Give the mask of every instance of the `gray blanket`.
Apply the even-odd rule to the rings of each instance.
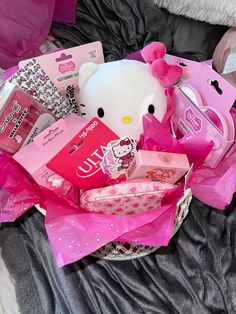
[[[33,208],[13,223],[3,224],[0,228],[0,245],[3,257],[9,270],[15,281],[18,304],[23,314],[64,313],[87,314],[162,313],[198,313],[204,314],[217,313],[236,313],[236,302],[234,297],[236,269],[234,258],[235,254],[236,222],[234,204],[224,214],[193,200],[190,213],[180,230],[167,248],[163,248],[148,256],[139,259],[122,262],[112,262],[96,259],[89,256],[78,262],[60,269],[56,266],[44,227],[44,217]],[[67,48],[95,40],[102,42],[107,60],[121,59],[128,53],[136,51],[151,41],[160,40],[166,44],[170,53],[177,54],[193,59],[202,60],[211,57],[214,47],[225,31],[224,27],[214,26],[175,16],[155,6],[152,0],[82,0],[78,1],[76,25],[53,24],[52,32]],[[192,34],[198,34],[197,38]]]
[[[167,9],[170,12],[176,14],[181,15],[197,20],[207,22],[213,24],[225,25],[233,27],[236,27],[236,4],[235,0],[183,0],[154,0],[155,4],[159,7]]]

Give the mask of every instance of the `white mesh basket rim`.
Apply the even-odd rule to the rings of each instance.
[[[147,255],[155,251],[161,247],[146,246],[121,242],[114,241],[107,244],[101,248],[91,254],[93,256],[101,259],[110,260],[114,260],[118,261],[127,260],[138,258]],[[172,238],[179,229],[187,215],[189,211],[189,207],[192,197],[191,189],[186,189],[183,196],[177,204],[175,220]]]
[[[93,256],[101,259],[112,260],[117,260],[117,261],[133,259],[141,257],[147,255],[155,251],[160,247],[146,246],[140,245],[114,241],[107,244],[101,248],[90,254]],[[189,211],[189,207],[192,197],[191,189],[186,189],[183,196],[177,204],[175,220],[172,238],[179,229]],[[44,216],[47,212],[38,205],[34,205]]]

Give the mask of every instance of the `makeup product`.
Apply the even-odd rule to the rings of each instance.
[[[55,122],[54,116],[50,113],[34,99],[14,84],[9,83],[7,82],[0,87],[0,148],[10,153],[15,153],[23,146],[29,144],[36,135]]]
[[[190,168],[187,156],[185,154],[181,154],[162,152],[155,151],[139,150],[135,156],[133,161],[127,171],[126,174],[127,179],[133,179],[148,178],[154,181],[164,182],[173,184],[177,182],[180,178],[184,176]]]

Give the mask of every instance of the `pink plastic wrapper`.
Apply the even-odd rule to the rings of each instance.
[[[0,151],[0,174],[1,172],[0,181],[0,222],[10,222],[15,220],[35,204],[39,204],[41,202],[43,193],[46,193],[46,189],[38,186],[30,177],[8,153]],[[55,186],[52,191],[56,196],[59,203],[63,198],[73,208],[77,208],[79,201],[79,191],[77,187],[66,182],[60,187]]]
[[[63,22],[73,22],[75,19],[75,14],[76,0],[21,0],[19,6],[19,0],[0,0],[0,68],[6,69],[16,65],[21,60],[40,55],[41,53],[39,48],[43,43],[49,32],[53,18],[58,21]]]
[[[227,205],[229,205],[232,199],[233,195],[236,191],[236,146],[234,145],[220,163],[217,168],[213,169],[209,167],[202,167],[194,171],[189,181],[188,186],[192,188],[193,195],[203,202],[208,205],[219,209],[224,210]]]
[[[194,171],[187,185],[192,188],[193,195],[203,202],[208,205],[219,209],[224,210],[227,205],[229,205],[232,200],[233,195],[236,191],[236,145],[234,144],[223,159],[216,168],[213,169],[209,167],[201,167]],[[230,111],[236,126],[236,111],[233,107]]]
[[[151,114],[147,114],[143,116],[143,127],[144,131],[140,138],[138,145],[138,149],[159,151],[163,151],[175,153],[183,153],[187,154],[190,163],[194,163],[195,168],[201,166],[204,161],[214,145],[200,137],[196,136],[186,135],[180,140],[176,140],[172,134],[168,125],[160,122]]]
[[[0,212],[0,222],[8,222],[13,221],[23,214],[26,211],[35,204],[39,203],[40,199],[40,195],[39,191],[36,186],[19,167],[12,157],[6,153],[0,152]]]
[[[143,117],[144,132],[138,145],[140,149],[155,150],[180,153],[186,153],[191,164],[194,163],[194,170],[188,182],[188,187],[192,188],[192,194],[205,204],[223,210],[231,202],[233,195],[236,191],[236,147],[234,144],[224,158],[216,168],[211,168],[202,164],[213,147],[213,144],[198,136],[186,135],[179,141],[174,138],[167,127],[163,125],[152,115],[148,114]],[[235,121],[236,113],[232,108],[231,113]]]
[[[114,240],[130,242],[138,244],[161,246],[162,245],[167,245],[172,235],[176,205],[183,194],[183,186],[178,186],[169,192],[164,202],[164,205],[160,207],[135,216],[127,216],[109,215],[97,213],[88,213],[81,209],[74,209],[68,205],[65,201],[60,201],[54,195],[47,193],[44,196],[44,202],[40,205],[47,209],[46,220],[46,229],[56,260],[58,266],[60,267],[78,260],[110,242]]]

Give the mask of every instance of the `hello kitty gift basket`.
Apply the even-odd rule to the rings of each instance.
[[[0,91],[0,146],[1,150],[0,159],[1,174],[0,181],[0,222],[13,221],[34,205],[44,214],[47,234],[58,266],[61,267],[91,254],[103,259],[123,260],[147,255],[161,246],[167,246],[171,238],[180,227],[188,213],[192,195],[211,206],[223,209],[229,204],[236,189],[234,130],[235,113],[232,106],[236,98],[236,90],[208,65],[168,55],[164,44],[155,42],[145,47],[134,58],[104,63],[101,42],[94,42],[89,44],[64,50],[20,62],[19,67],[13,75],[6,77]],[[225,189],[227,181],[232,183]]]

